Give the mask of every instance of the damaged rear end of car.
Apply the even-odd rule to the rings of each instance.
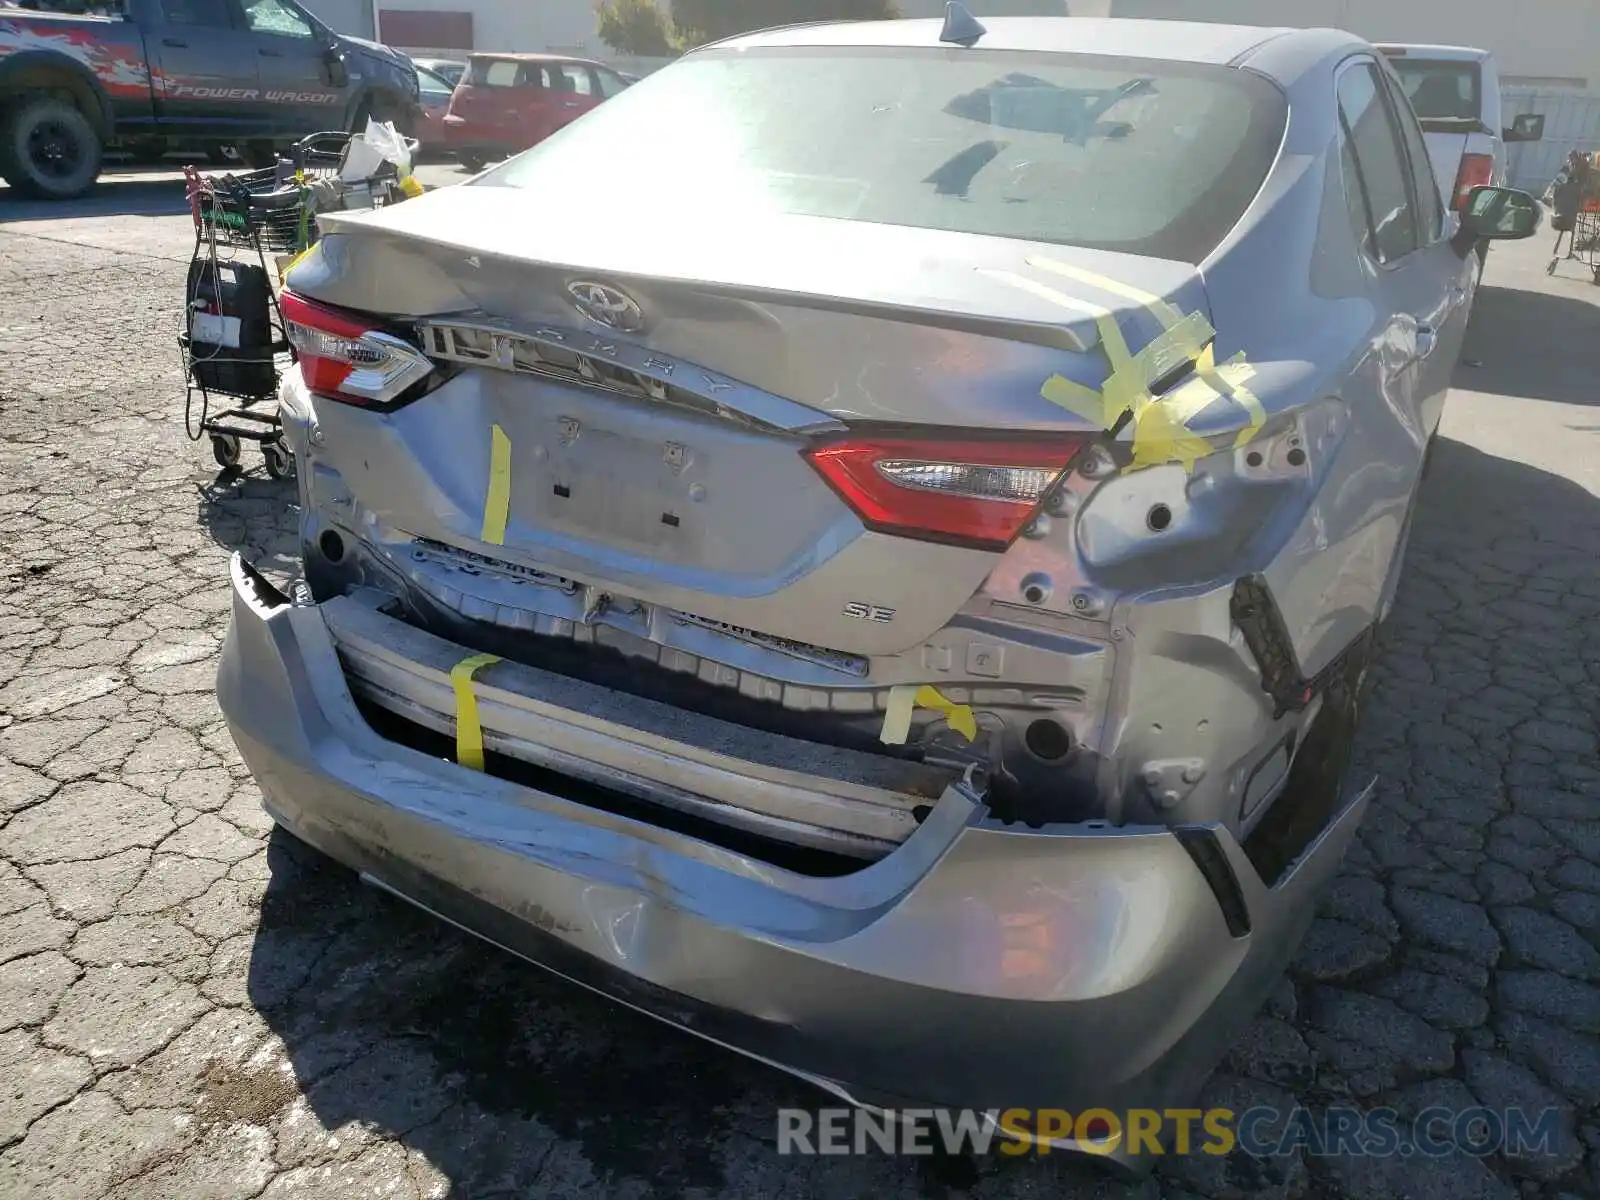
[[[1126,1110],[1187,1102],[1291,953],[1367,802],[1344,788],[1350,732],[1387,572],[1347,567],[1381,558],[1391,527],[1328,509],[1323,494],[1352,430],[1347,409],[1289,352],[1248,359],[1226,332],[1201,271],[1255,199],[1284,139],[1286,101],[1272,85],[1230,69],[1015,53],[1003,69],[958,67],[937,120],[912,121],[919,55],[756,47],[747,58],[711,50],[644,82],[547,144],[471,183],[373,217],[335,218],[289,277],[282,310],[299,360],[280,397],[299,482],[304,581],[291,600],[236,558],[234,620],[218,683],[231,728],[281,825],[407,899],[591,988],[867,1105]],[[866,187],[869,166],[744,143],[687,191],[648,208],[541,189],[638,137],[643,98],[695,109],[739,83],[748,107],[778,103],[827,54],[866,110],[902,120],[907,159]],[[1231,121],[1200,163],[1177,192],[1071,228],[1072,214],[1017,215],[1060,185],[1027,137],[1069,144],[1113,176],[1152,168],[1110,157],[1166,103]],[[1301,570],[1316,539],[1335,556],[1322,577]],[[1007,136],[955,137],[966,119]],[[681,145],[643,153],[664,170]]]

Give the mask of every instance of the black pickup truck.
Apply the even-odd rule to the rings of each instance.
[[[409,58],[382,45],[334,33],[292,0],[112,0],[105,16],[61,12],[66,7],[86,8],[82,0],[0,0],[0,175],[19,193],[35,198],[69,199],[92,188],[108,148],[142,160],[176,150],[213,152],[232,146],[254,160],[311,131],[364,128],[368,116],[391,121],[409,133],[420,113],[417,75]]]

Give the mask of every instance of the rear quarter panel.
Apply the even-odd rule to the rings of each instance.
[[[1151,772],[1173,763],[1202,763],[1202,784],[1162,816],[1189,811],[1212,778],[1245,821],[1249,778],[1270,738],[1286,736],[1293,718],[1274,719],[1229,608],[1235,580],[1256,573],[1263,578],[1284,618],[1299,669],[1313,676],[1374,624],[1381,611],[1430,432],[1426,388],[1406,366],[1417,350],[1417,322],[1361,255],[1344,192],[1338,151],[1333,69],[1362,46],[1352,43],[1328,50],[1326,59],[1265,72],[1285,81],[1290,114],[1277,164],[1237,228],[1200,267],[1216,331],[1216,361],[1242,354],[1255,373],[1247,382],[1268,417],[1259,435],[1245,446],[1200,462],[1187,480],[1179,467],[1167,501],[1173,516],[1162,537],[1184,533],[1224,491],[1246,485],[1251,449],[1282,479],[1269,506],[1236,523],[1235,546],[1174,578],[1175,555],[1154,553],[1117,602],[1112,626],[1134,652],[1117,652],[1113,706],[1126,716],[1108,728],[1098,749],[1111,774],[1099,781],[1107,794],[1138,795]],[[1278,468],[1296,437],[1306,456],[1298,469]],[[1217,759],[1218,747],[1254,747],[1235,762]],[[1244,495],[1264,494],[1250,483]]]
[[[1414,349],[1415,319],[1390,309],[1385,291],[1359,252],[1344,199],[1332,71],[1355,47],[1302,74],[1289,88],[1290,117],[1280,158],[1256,202],[1227,242],[1202,268],[1218,331],[1217,361],[1241,351],[1259,372],[1251,384],[1272,422],[1298,421],[1308,444],[1310,475],[1302,509],[1285,513],[1273,532],[1238,563],[1239,573],[1263,571],[1282,611],[1304,672],[1315,673],[1370,624],[1378,611],[1429,433],[1424,398],[1405,385],[1403,364]]]

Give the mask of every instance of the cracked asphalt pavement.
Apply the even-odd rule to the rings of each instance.
[[[1314,1156],[1173,1159],[1135,1186],[1060,1159],[788,1158],[775,1153],[777,1107],[826,1103],[806,1087],[564,985],[385,896],[273,831],[212,698],[214,660],[228,620],[227,556],[237,548],[280,580],[294,571],[293,485],[271,482],[248,450],[245,476],[219,477],[205,444],[186,440],[176,335],[191,235],[171,176],[155,183],[113,176],[92,200],[49,209],[0,198],[0,1194],[9,1198],[694,1196],[1273,1197],[1566,1200],[1600,1194],[1600,548],[1600,293],[1575,263],[1544,276],[1547,238],[1495,249],[1421,505],[1361,740],[1360,765],[1382,779],[1372,811],[1293,968],[1205,1092],[1210,1105],[1557,1106],[1563,1119],[1555,1154],[1535,1159]]]

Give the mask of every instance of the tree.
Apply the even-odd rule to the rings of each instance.
[[[658,7],[654,0],[603,0],[596,7],[599,38],[607,45],[620,54],[644,58],[668,57],[676,52],[672,19]]]
[[[895,0],[671,0],[672,18],[680,42],[691,46],[759,29],[809,21],[894,19],[901,15]]]

